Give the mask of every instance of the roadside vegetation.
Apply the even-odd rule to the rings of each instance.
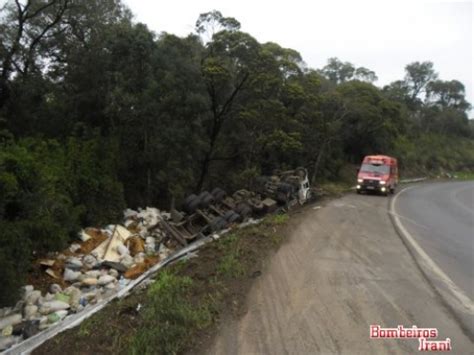
[[[456,179],[463,180],[474,180],[474,172],[467,172],[463,171],[465,172],[457,172],[452,175],[454,175]]]
[[[0,307],[16,301],[18,287],[24,283],[32,257],[65,247],[81,227],[108,224],[117,221],[124,207],[153,206],[168,209],[173,198],[177,203],[190,193],[218,186],[229,191],[248,187],[254,176],[271,174],[273,170],[306,166],[313,184],[346,181],[347,167],[359,164],[362,157],[370,153],[383,153],[398,157],[403,174],[419,174],[474,170],[473,124],[469,124],[464,86],[457,80],[441,81],[430,61],[407,63],[404,77],[384,87],[375,86],[376,72],[332,57],[322,69],[309,68],[297,51],[272,42],[261,43],[241,29],[239,21],[215,11],[199,15],[194,32],[183,38],[169,33],[154,34],[143,24],[133,22],[131,13],[120,0],[58,0],[18,1],[8,0],[1,9],[0,24],[0,189]]]
[[[267,216],[262,223],[237,230],[204,247],[197,251],[197,257],[179,261],[159,272],[154,281],[146,290],[136,291],[126,298],[109,304],[105,309],[83,322],[80,326],[59,335],[38,348],[35,353],[61,354],[69,353],[132,354],[174,354],[205,347],[220,323],[241,316],[245,311],[245,298],[253,280],[265,272],[265,264],[269,256],[277,250],[284,240],[285,230],[288,224],[288,214]]]

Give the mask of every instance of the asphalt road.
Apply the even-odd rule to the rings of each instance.
[[[471,300],[474,300],[474,181],[467,182],[453,182],[422,184],[413,186],[400,194],[396,201],[395,210],[405,228],[429,256]]]
[[[454,354],[473,354],[474,345],[432,287],[423,276],[401,238],[395,231],[388,215],[388,203],[390,198],[372,195],[358,195],[354,193],[333,201],[318,209],[308,208],[290,219],[289,241],[282,246],[256,281],[248,296],[247,311],[240,320],[225,321],[212,346],[206,353],[217,354],[405,354],[418,352],[418,341],[414,339],[369,339],[369,326],[377,323],[383,327],[411,326],[438,328],[439,334],[438,340],[451,339]]]

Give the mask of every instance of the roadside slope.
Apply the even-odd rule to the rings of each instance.
[[[362,196],[351,194],[331,202],[325,207],[318,210],[309,209],[298,216],[293,216],[294,230],[289,240],[276,254],[265,273],[254,285],[248,297],[247,312],[239,321],[232,321],[225,325],[217,336],[209,352],[216,354],[256,354],[349,353],[353,354],[374,353],[404,353],[417,351],[418,340],[369,340],[369,324],[379,324],[383,327],[394,327],[398,325],[439,328],[439,341],[450,336],[455,353],[472,354],[472,344],[426,282],[401,240],[394,230],[387,213],[388,199],[377,196]]]

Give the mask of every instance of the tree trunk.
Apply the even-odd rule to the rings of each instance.
[[[311,184],[314,184],[316,179],[317,174],[319,170],[319,166],[325,149],[327,143],[325,142],[324,142],[321,147],[318,153],[317,158],[314,165],[313,172],[311,179]]]
[[[201,191],[208,173],[210,161],[210,152],[208,152],[204,158],[201,167],[201,173],[195,190],[198,192]]]

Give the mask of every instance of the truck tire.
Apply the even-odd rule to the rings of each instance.
[[[224,220],[229,220],[229,219],[235,212],[231,210],[229,210],[225,212],[222,216],[222,218],[226,219]]]
[[[190,214],[194,213],[198,208],[199,207],[201,202],[199,197],[196,196],[196,197],[188,202],[185,206],[185,211]]]
[[[211,229],[215,232],[219,231],[227,227],[228,223],[223,217],[217,216],[219,217],[214,218],[212,222],[210,224]]]
[[[286,193],[281,192],[277,192],[275,200],[281,204],[282,203],[286,203],[288,201],[288,197]]]
[[[243,203],[239,203],[235,209],[235,212],[242,216],[244,219],[252,213],[252,209],[247,203],[241,202]]]
[[[221,202],[226,196],[227,195],[225,191],[219,188],[214,188],[211,193],[214,197],[216,202]]]
[[[201,196],[200,201],[200,207],[203,208],[207,208],[212,204],[215,202],[214,196],[209,193],[209,192],[206,191],[199,196]]]
[[[209,194],[209,192],[207,191],[202,191],[198,196],[198,198],[202,199],[203,197]]]
[[[186,206],[188,204],[197,197],[195,194],[192,194],[190,195],[184,200],[184,204],[182,205]]]
[[[238,213],[234,212],[233,213],[227,220],[230,224],[233,223],[240,223],[242,220],[242,218]]]
[[[294,187],[292,184],[286,183],[280,183],[277,188],[278,193],[279,192],[286,193],[284,194],[290,193],[290,194],[294,193]]]

